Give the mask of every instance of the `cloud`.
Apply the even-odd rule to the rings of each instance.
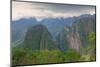
[[[67,17],[78,16],[82,14],[94,14],[95,12],[95,7],[91,6],[82,6],[72,5],[68,5],[54,4],[39,3],[33,3],[25,2],[21,2],[13,1],[12,4],[12,20],[17,20],[21,18],[27,18],[34,17],[38,20],[40,20],[44,18],[53,17],[53,18],[58,17]]]

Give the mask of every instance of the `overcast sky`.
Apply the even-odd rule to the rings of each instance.
[[[38,3],[34,3],[26,2],[19,2],[13,1],[12,6],[12,20],[17,20],[21,18],[27,18],[34,17],[38,20],[40,20],[44,18],[47,18],[51,17],[49,18],[53,17],[51,18],[63,17],[67,17],[78,16],[84,14],[94,14],[95,12],[95,7],[93,6],[84,6],[70,5],[55,4]]]

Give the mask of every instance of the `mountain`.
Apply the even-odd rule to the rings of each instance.
[[[23,44],[24,44],[23,47],[25,48],[29,48],[35,50],[48,50],[57,49],[57,47],[52,39],[53,39],[51,35],[45,26],[44,26],[40,24],[38,24],[38,25],[30,27],[26,33],[26,34]]]
[[[12,40],[11,41],[12,43],[16,43],[17,41],[21,39],[21,40],[24,39],[25,33],[29,27],[37,24],[37,22],[35,18],[30,18],[30,20],[28,19],[23,18],[15,21],[13,21],[11,23],[11,35],[12,33],[11,38]]]
[[[95,14],[93,15],[83,15],[76,17],[70,18],[70,21],[69,18],[46,18],[41,21],[37,21],[35,18],[27,19],[21,19],[16,22],[16,21],[11,24],[12,25],[11,29],[12,33],[12,41],[14,37],[15,43],[14,41],[13,45],[11,41],[12,47],[12,54],[13,64],[15,65],[20,64],[18,65],[29,64],[37,64],[54,63],[69,62],[86,61],[95,61],[96,59],[96,24]]]
[[[41,24],[47,27],[48,31],[50,32],[53,37],[54,41],[55,39],[55,38],[65,25],[70,25],[74,22],[76,17],[62,18],[46,18],[41,21],[37,21],[36,18],[32,17],[33,18],[29,18],[25,19],[27,18],[22,18],[18,20],[14,21],[11,22],[11,35],[12,33],[11,37],[12,41],[11,39],[12,45],[14,45],[18,42],[19,42],[20,39],[22,42],[26,34],[27,29],[32,26],[34,26],[40,24]]]
[[[79,35],[81,40],[84,47],[88,44],[88,37],[87,39],[88,34],[92,32],[96,33],[96,26],[95,28],[96,24],[95,13],[94,15],[90,15],[83,17],[78,20],[74,22],[72,26],[75,32],[77,32]]]
[[[96,24],[95,19],[95,15],[89,15],[87,16],[83,16],[78,18],[71,26],[67,26],[63,27],[63,29],[56,38],[56,39],[58,43],[59,48],[64,51],[69,50],[67,49],[72,49],[72,48],[78,51],[79,53],[82,47],[85,47],[89,44],[88,39],[88,35],[92,32],[96,33],[95,32],[95,22]]]
[[[41,44],[45,44],[44,43],[43,41],[47,41],[45,42],[49,44],[52,43],[51,47],[54,49],[54,47],[52,47],[52,45],[63,51],[65,51],[72,48],[77,49],[75,50],[80,51],[81,48],[86,46],[88,43],[88,39],[87,37],[89,33],[94,32],[95,32],[95,13],[94,15],[84,14],[85,15],[81,15],[77,17],[61,18],[46,18],[40,21],[37,21],[36,18],[32,17],[34,18],[23,19],[25,18],[15,21],[14,20],[11,24],[12,38],[12,45],[18,45],[24,42],[26,44],[22,46],[28,46],[29,42],[30,43],[29,47],[34,46],[31,48],[35,49],[40,47],[38,43],[39,43],[39,39],[40,39],[42,35],[43,37],[42,41],[43,43]],[[32,45],[34,43],[35,45],[35,41],[37,45],[36,46]],[[32,39],[28,39],[28,37],[31,37],[32,36]],[[33,33],[37,33],[35,35],[32,35]],[[42,33],[45,31],[46,33]],[[46,34],[46,38],[44,35]],[[32,33],[31,35],[30,34],[31,33]],[[49,47],[48,49],[50,49]],[[37,32],[36,31],[37,29]]]

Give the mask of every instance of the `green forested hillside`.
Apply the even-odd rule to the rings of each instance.
[[[95,61],[96,59],[96,32],[95,28],[96,24],[95,19],[95,15],[90,15],[92,16],[84,17],[80,18],[73,23],[72,25],[68,26],[64,26],[62,31],[60,31],[60,33],[56,36],[56,40],[53,39],[53,37],[49,31],[48,31],[47,27],[41,24],[36,25],[29,28],[27,31],[23,42],[21,40],[21,43],[16,46],[17,47],[12,48],[12,53],[13,65],[19,65],[34,64],[57,63],[69,62],[86,61]]]

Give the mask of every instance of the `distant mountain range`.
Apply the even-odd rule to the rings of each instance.
[[[12,39],[12,43],[15,43],[17,40],[22,39],[23,39],[26,33],[24,32],[28,31],[26,30],[32,26],[34,26],[40,24],[41,24],[47,27],[48,29],[49,32],[50,30],[51,35],[55,36],[52,38],[56,38],[54,37],[58,35],[57,34],[61,31],[64,26],[69,25],[70,25],[75,21],[76,17],[64,18],[48,18],[44,19],[41,21],[37,21],[36,18],[33,17],[28,19],[24,18],[20,18],[22,19],[16,21],[12,21],[11,25]]]
[[[61,18],[48,18],[41,20],[43,21],[38,21],[34,18],[31,18],[27,19],[23,18],[19,20],[15,21],[12,21],[11,26],[12,38],[11,43],[13,47],[17,46],[20,47],[29,48],[35,50],[47,49],[51,50],[54,49],[58,49],[64,51],[69,49],[72,48],[77,49],[75,50],[80,51],[80,48],[86,46],[85,44],[88,44],[86,35],[90,32],[95,32],[95,14],[93,15],[84,14],[86,15],[82,15],[77,17]]]

